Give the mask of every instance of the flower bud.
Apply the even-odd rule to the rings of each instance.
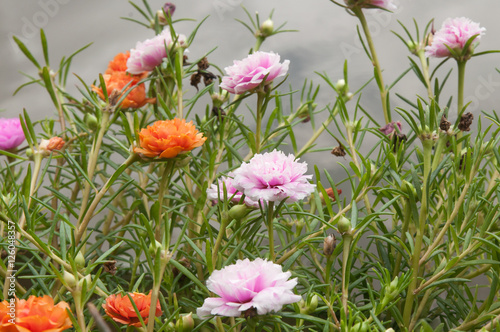
[[[68,286],[72,288],[76,286],[77,284],[77,283],[76,279],[74,275],[66,271],[64,271],[63,274],[63,278],[65,282],[66,282]]]
[[[296,236],[298,237],[300,234],[302,230],[305,225],[305,222],[301,219],[300,219],[296,221]]]
[[[34,149],[28,148],[27,148],[25,152],[27,157],[30,159],[32,159],[33,155],[34,155],[33,150]]]
[[[79,251],[74,260],[76,264],[77,267],[81,268],[85,267],[85,259],[83,253],[80,251]]]
[[[352,226],[350,220],[345,217],[346,216],[341,216],[339,222],[338,220],[337,228],[340,234],[344,234],[351,231]]]
[[[252,209],[250,209],[247,205],[243,204],[240,204],[233,206],[228,212],[229,217],[238,221],[243,219]]]
[[[412,54],[416,54],[418,48],[418,44],[417,44],[414,42],[410,40],[409,39],[406,43],[408,48]]]
[[[91,279],[91,275],[89,274],[83,278],[79,280],[78,285],[79,288],[82,289],[84,284],[86,284],[86,290],[88,290],[90,285],[92,281]]]
[[[260,33],[262,37],[266,37],[270,36],[273,32],[274,28],[274,24],[272,20],[270,19],[265,20],[260,27]]]
[[[48,140],[42,139],[39,145],[39,150],[43,155],[47,156],[53,151],[62,149],[65,143],[63,139],[59,137],[55,136],[56,137],[53,137]]]
[[[313,112],[316,107],[317,107],[317,103],[311,103],[313,104],[307,103],[303,103],[305,104],[300,105],[296,112],[296,116],[303,119],[307,118],[310,116],[309,111],[309,106],[311,106]]]
[[[220,93],[213,93],[211,96],[211,97],[214,107],[221,107],[229,98],[229,94],[226,90],[222,90],[222,92]]]
[[[161,9],[157,11],[158,21],[160,25],[168,25],[168,21],[166,17],[172,17],[175,11],[176,7],[174,4],[170,3],[165,3],[165,4],[162,9]]]
[[[159,242],[155,240],[155,242],[152,242],[150,245],[148,250],[149,254],[153,256],[154,257],[156,256],[156,252],[162,248],[162,244]]]
[[[336,239],[334,235],[332,234],[328,235],[330,236],[325,237],[323,247],[323,252],[326,257],[330,257],[332,255],[334,250],[336,246]]]
[[[189,332],[193,330],[194,328],[194,320],[192,317],[192,313],[189,313],[189,314],[181,316],[181,319],[177,320],[176,324],[175,325],[175,331],[178,332]]]
[[[394,329],[390,328],[385,331],[386,332],[395,332]]]
[[[91,130],[96,131],[98,127],[98,125],[97,118],[93,115],[89,113],[85,113],[84,118],[85,119],[83,119],[85,123]]]

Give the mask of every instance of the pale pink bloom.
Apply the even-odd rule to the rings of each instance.
[[[445,20],[440,30],[435,33],[432,39],[432,43],[430,46],[426,46],[425,51],[425,55],[428,57],[448,57],[452,55],[446,45],[451,49],[461,52],[468,40],[473,36],[477,35],[471,45],[474,48],[478,44],[481,37],[486,29],[484,27],[480,27],[478,23],[473,22],[469,19],[464,17],[449,19]]]
[[[394,132],[397,125],[398,130],[401,131],[402,129],[402,125],[400,121],[394,121],[385,125],[384,127],[378,129],[386,135],[388,135]]]
[[[385,9],[390,10],[396,10],[397,8],[395,4],[394,5],[393,0],[372,0],[370,1],[370,5],[371,5]]]
[[[259,86],[266,76],[266,82],[270,83],[272,81],[277,78],[285,76],[288,70],[289,64],[289,60],[286,60],[281,64],[279,54],[257,51],[241,61],[235,60],[233,65],[225,68],[227,76],[224,76],[220,85],[221,88],[233,94],[242,94]]]
[[[307,170],[307,163],[295,161],[295,156],[291,154],[287,156],[281,151],[275,150],[271,152],[262,154],[257,154],[247,163],[243,163],[239,168],[234,171],[234,179],[233,184],[236,189],[244,193],[246,196],[255,201],[262,200],[267,201],[280,202],[287,199],[287,202],[292,203],[307,197],[313,192],[315,186],[308,181],[313,175],[303,175]]]
[[[301,296],[294,294],[292,290],[297,284],[297,278],[288,280],[291,276],[291,271],[283,272],[281,266],[260,258],[256,258],[253,262],[248,259],[242,260],[238,260],[235,264],[224,267],[222,270],[215,270],[207,281],[207,288],[221,297],[214,297],[206,298],[202,307],[197,309],[197,315],[202,319],[207,318],[211,315],[217,315],[229,317],[238,317],[243,312],[254,307],[259,315],[281,310],[284,305],[294,303],[301,300]]]
[[[151,39],[148,39],[142,42],[137,42],[136,47],[130,50],[130,56],[127,62],[127,71],[131,74],[138,75],[145,71],[152,71],[154,68],[162,63],[163,59],[167,57],[167,50],[170,50],[174,42],[172,38],[170,30],[166,28],[158,35]],[[181,47],[186,47],[186,37],[182,34],[177,36],[177,45]]]
[[[394,0],[344,0],[344,1],[348,7],[352,8],[356,7],[365,8],[374,8],[379,7],[388,10],[396,10],[397,8],[395,4],[394,5]]]
[[[0,118],[0,150],[9,150],[14,148],[18,146],[25,140],[25,136],[19,118]]]
[[[224,189],[225,187],[227,198],[234,202],[238,204],[243,194],[235,188],[233,184],[234,180],[231,178],[235,175],[231,172],[227,176],[223,176],[218,180],[218,184],[212,184],[210,188],[207,189],[207,198],[214,201],[224,200]],[[255,207],[259,207],[258,201],[254,201],[247,197],[244,197],[244,203],[248,206]]]

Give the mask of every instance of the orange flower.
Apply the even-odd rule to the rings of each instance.
[[[128,295],[114,294],[108,297],[103,305],[103,307],[107,315],[117,322],[138,327],[142,326]],[[151,300],[151,291],[148,295],[141,293],[137,293],[128,293],[133,300],[145,324],[149,323],[148,322]],[[156,305],[156,311],[155,316],[159,316],[162,314],[159,299]]]
[[[332,188],[331,187],[326,189],[325,190],[329,198],[330,197],[334,202],[335,200],[335,196]],[[342,191],[341,189],[337,189],[338,196],[339,195],[343,192]],[[323,197],[323,195],[321,195],[322,200],[324,200]]]
[[[130,52],[128,51],[126,52],[117,54],[112,61],[110,61],[107,69],[104,74],[112,74],[118,72],[123,72],[123,73],[127,72],[127,62],[130,57]],[[141,74],[137,75],[127,74],[129,75],[136,78],[140,80],[141,79],[145,78],[148,74],[148,72],[144,72]]]
[[[108,96],[111,96],[113,90],[120,91],[131,81],[133,81],[124,92],[131,90],[121,103],[121,108],[139,108],[143,106],[147,103],[154,103],[156,99],[154,98],[146,98],[145,83],[137,84],[140,79],[137,77],[131,76],[123,72],[114,72],[111,74],[104,74],[103,76]],[[92,85],[92,89],[104,100],[104,94],[101,88]]]
[[[57,136],[54,136],[48,140],[42,139],[39,148],[48,152],[55,150],[61,150],[65,143],[63,139]]]
[[[192,122],[186,123],[186,119],[180,119],[176,118],[172,120],[160,121],[155,122],[152,126],[148,126],[145,130],[144,127],[139,134],[141,148],[135,147],[134,152],[139,153],[147,157],[153,158],[158,156],[161,158],[171,158],[176,157],[179,153],[191,151],[193,149],[202,145],[206,139],[203,134],[198,132]]]
[[[55,305],[52,298],[46,295],[38,297],[32,295],[26,300],[13,299],[10,301],[4,301],[0,303],[0,332],[60,332],[73,326],[68,313],[69,305],[63,301]],[[10,315],[15,304],[14,314]]]

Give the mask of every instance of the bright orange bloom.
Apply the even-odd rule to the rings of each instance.
[[[110,61],[107,69],[104,74],[112,74],[118,72],[123,72],[123,73],[127,72],[127,62],[130,56],[130,52],[128,51],[126,52],[117,54],[112,61]],[[127,74],[133,77],[140,79],[138,80],[145,78],[148,74],[148,72],[144,72],[141,74],[137,75]]]
[[[335,196],[332,188],[331,187],[326,189],[325,190],[329,198],[330,197],[334,202],[335,200]],[[341,189],[337,189],[338,196],[339,195],[343,192],[342,191]],[[321,198],[324,200],[322,195],[321,194]]]
[[[111,95],[113,90],[121,91],[131,80],[132,82],[124,92],[131,90],[121,103],[121,108],[139,108],[143,106],[147,103],[154,103],[156,99],[154,98],[147,98],[144,83],[138,84],[139,78],[129,75],[124,72],[115,72],[111,74],[104,74],[103,76],[108,96]],[[92,85],[92,89],[104,100],[104,95],[102,89]]]
[[[141,324],[128,295],[114,294],[108,297],[103,305],[103,307],[107,315],[117,322],[133,326],[140,327]],[[151,291],[148,295],[141,293],[137,293],[128,293],[133,300],[145,324],[148,323],[151,300]],[[162,312],[159,300],[157,300],[155,316],[160,316]]]
[[[39,148],[42,150],[48,151],[49,152],[55,150],[60,150],[64,146],[65,142],[63,139],[57,136],[54,136],[48,140],[42,139],[41,144],[40,142]]]
[[[158,156],[161,158],[172,158],[183,152],[187,152],[204,144],[206,137],[203,137],[203,134],[198,132],[192,121],[187,124],[185,119],[180,119],[176,118],[172,120],[160,121],[155,122],[152,126],[148,126],[145,130],[144,127],[139,134],[141,148],[134,148],[134,152],[139,153],[147,157],[153,158]]]
[[[63,301],[55,305],[53,299],[49,296],[45,295],[41,297],[31,295],[28,300],[20,299],[10,302],[6,301],[0,302],[0,332],[60,332],[72,327],[72,323],[69,317],[68,311],[70,307],[67,303]],[[14,314],[10,315],[12,312],[12,308],[15,301],[15,305]]]

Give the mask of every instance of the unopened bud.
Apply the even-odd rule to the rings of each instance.
[[[76,264],[76,266],[80,268],[85,267],[85,259],[83,253],[80,251],[79,251],[74,260]]]
[[[238,221],[243,219],[252,209],[250,209],[247,205],[243,204],[239,204],[234,206],[228,211],[228,215],[233,219],[238,220]]]
[[[337,228],[340,234],[344,234],[351,231],[352,226],[350,220],[345,217],[346,216],[341,216],[339,221],[337,225]]]
[[[273,32],[274,28],[274,24],[272,20],[271,19],[267,19],[267,20],[263,22],[260,28],[260,33],[262,37],[266,37],[270,36]]]
[[[86,290],[88,290],[91,283],[91,275],[89,274],[84,277],[85,278],[80,279],[78,283],[78,286],[81,290],[83,287],[85,283],[86,286]]]
[[[74,275],[66,271],[64,271],[63,274],[63,278],[65,282],[66,282],[68,286],[72,288],[76,286],[77,284],[77,283],[76,279]]]
[[[192,317],[192,313],[189,313],[189,314],[181,316],[181,319],[177,320],[176,324],[175,325],[175,331],[178,332],[190,332],[194,329],[195,323],[194,325],[194,320]]]
[[[334,235],[332,234],[328,235],[330,236],[325,237],[323,247],[323,252],[326,257],[328,257],[332,255],[334,250],[336,246],[336,239]]]
[[[89,113],[85,113],[84,117],[84,121],[85,123],[89,128],[90,129],[94,131],[97,130],[98,126],[97,118],[93,115]]]
[[[156,256],[156,252],[162,248],[162,244],[159,242],[155,240],[155,242],[152,242],[150,245],[148,250],[149,254],[153,256],[154,257]]]
[[[53,137],[48,140],[42,139],[39,145],[39,150],[42,154],[47,156],[53,151],[62,149],[65,143],[63,139],[59,137],[55,136],[56,137]]]
[[[406,43],[408,48],[412,54],[416,54],[418,46],[419,45],[414,42],[410,40],[409,39]]]
[[[213,93],[211,96],[211,97],[214,107],[221,107],[229,98],[229,93],[225,90],[224,90],[220,93]]]

